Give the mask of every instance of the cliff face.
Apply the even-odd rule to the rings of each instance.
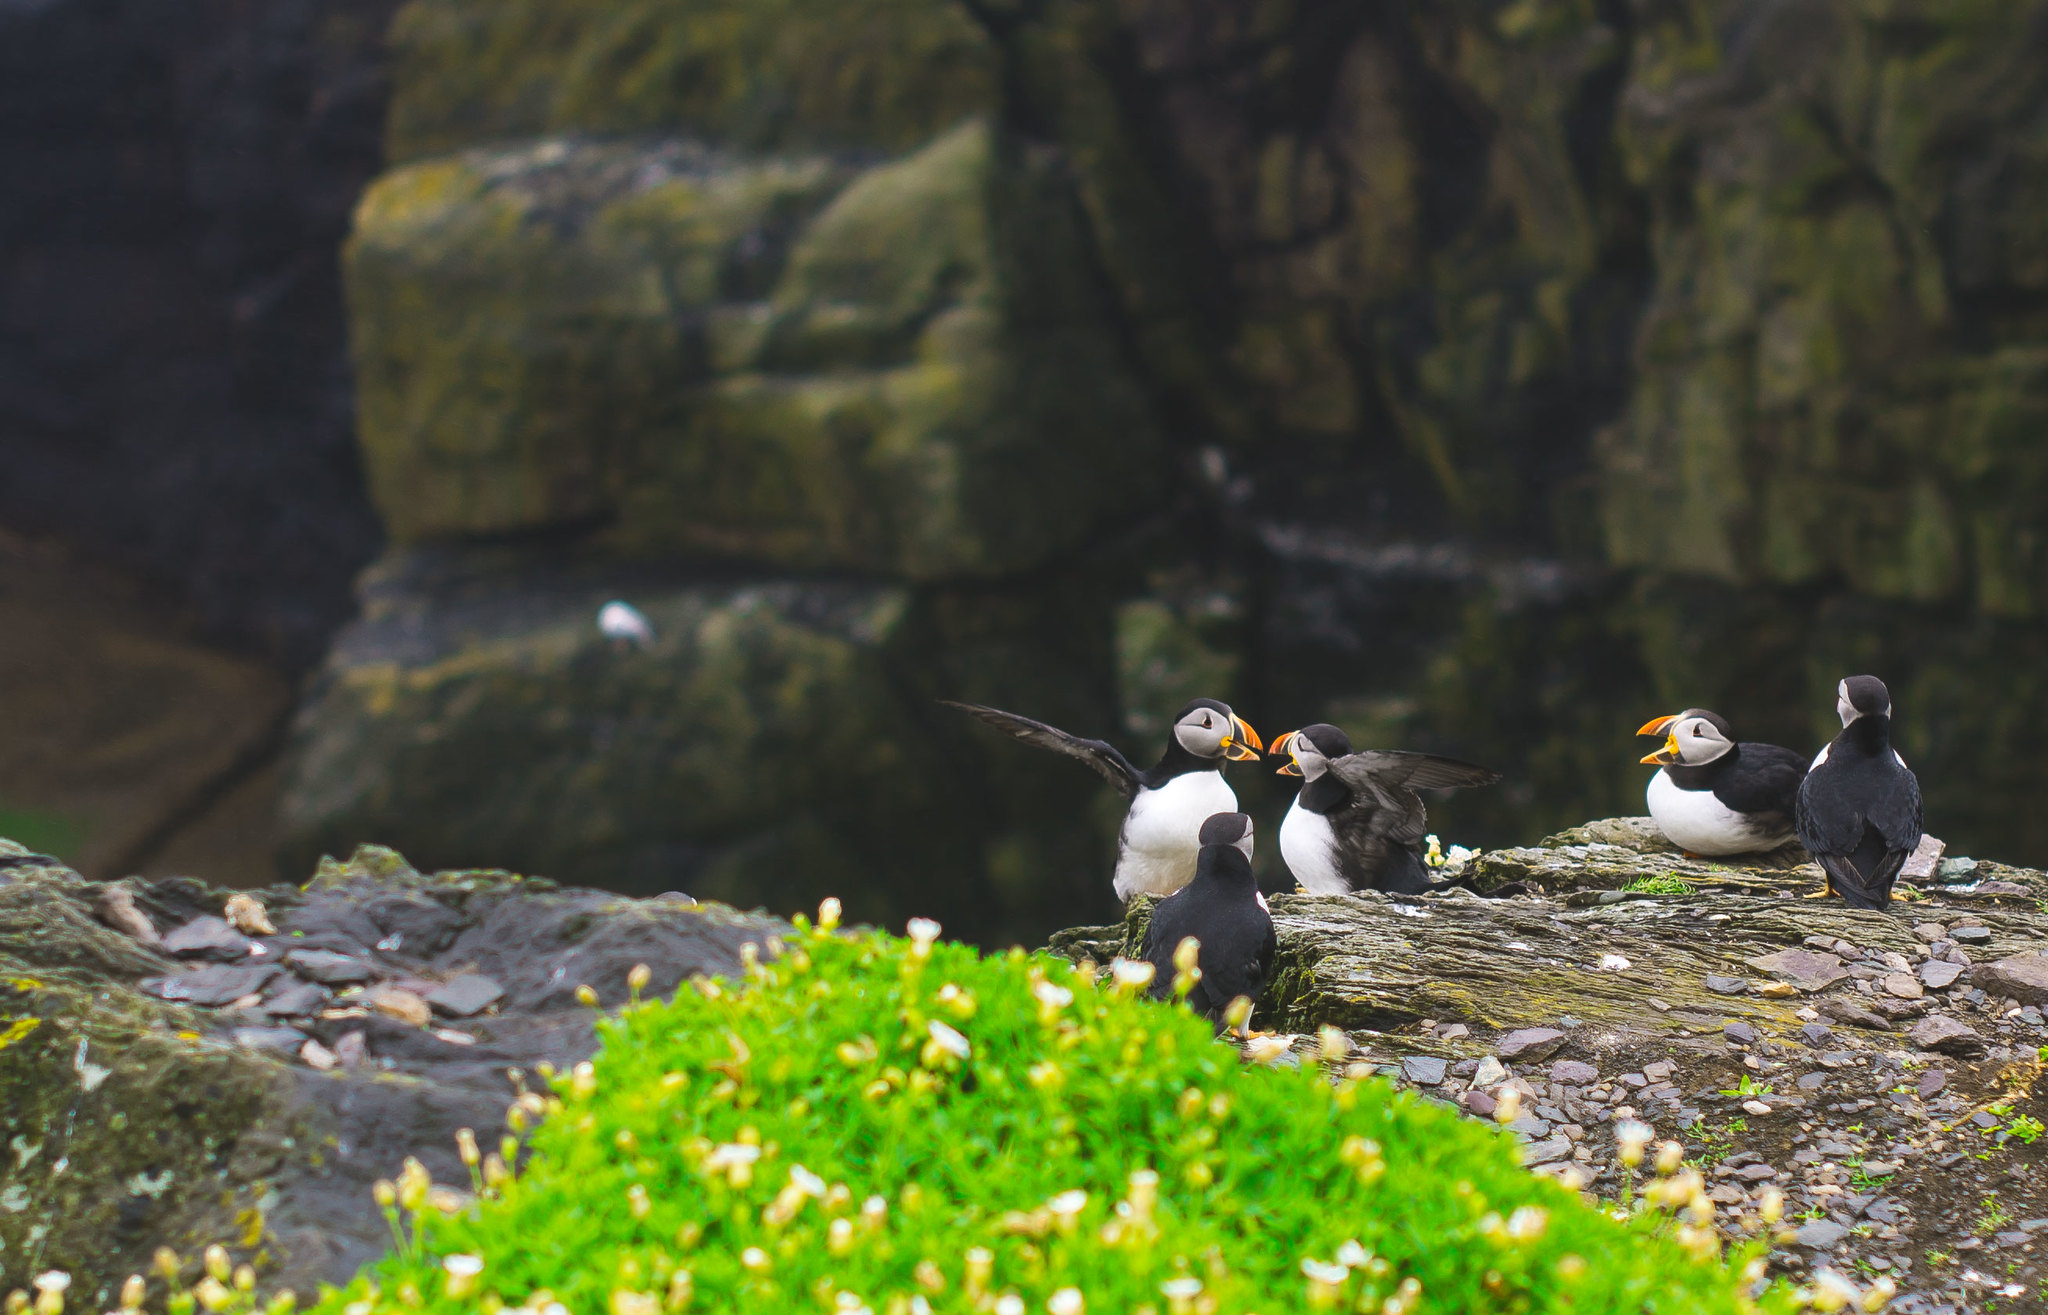
[[[1072,819],[1090,782],[1071,767],[931,724],[876,767],[820,777],[839,814],[800,863],[760,799],[795,796],[790,745],[890,745],[929,695],[981,697],[1093,733],[1143,729],[1197,688],[1293,724],[1327,717],[1371,739],[1495,760],[1518,784],[1452,804],[1442,821],[1487,840],[1627,805],[1640,783],[1625,731],[1665,705],[1724,705],[1747,735],[1811,747],[1826,735],[1833,682],[1855,668],[1891,678],[1937,831],[2025,856],[2048,843],[2000,746],[2047,728],[2021,694],[2038,648],[2045,322],[2038,206],[2048,174],[2048,11],[2038,6],[1451,4],[1258,3],[1206,14],[1134,0],[809,0],[684,6],[411,0],[393,25],[392,167],[358,207],[346,265],[364,455],[395,550],[303,719],[289,821],[293,858],[374,833],[446,864],[482,862],[505,799],[451,791],[475,756],[541,753],[610,802],[653,789],[615,836],[548,851],[567,877],[618,881],[624,848],[654,854],[630,881],[811,894],[800,874],[882,872],[875,855],[937,833],[976,836],[962,932],[1032,931],[1104,864]],[[774,711],[745,722],[753,812],[696,809],[719,792],[666,779],[635,757],[727,718],[735,696],[698,676],[740,596],[773,628],[831,614],[842,583],[894,619],[820,641],[854,645],[836,677],[796,661]],[[645,750],[579,725],[601,647],[528,573],[575,575],[580,608],[619,592],[679,618]],[[904,862],[873,878],[878,907],[951,880]],[[504,603],[468,630],[446,561]],[[1072,879],[1024,876],[1056,849]]]
[[[379,165],[384,93],[382,34],[397,0],[290,0],[253,9],[223,0],[182,0],[136,7],[107,0],[57,0],[0,8],[0,258],[0,521],[17,532],[55,536],[175,593],[208,633],[303,669],[348,612],[347,580],[376,550],[379,533],[357,471],[335,252],[357,192]]]

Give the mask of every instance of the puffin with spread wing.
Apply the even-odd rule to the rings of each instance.
[[[1280,851],[1292,876],[1311,894],[1343,894],[1366,889],[1417,895],[1433,888],[1422,851],[1426,828],[1426,809],[1416,790],[1486,785],[1500,780],[1500,773],[1455,759],[1405,751],[1353,751],[1347,735],[1335,725],[1317,724],[1276,737],[1270,752],[1290,758],[1278,771],[1305,780],[1280,829]]]
[[[1078,759],[1116,787],[1130,803],[1119,836],[1114,888],[1119,898],[1128,901],[1135,893],[1170,895],[1195,876],[1203,823],[1219,813],[1236,814],[1238,800],[1221,773],[1226,761],[1256,760],[1262,747],[1258,734],[1225,704],[1213,699],[1194,699],[1175,717],[1164,753],[1152,768],[1141,771],[1113,746],[1101,740],[1086,739],[1020,715],[985,706],[945,701],[1019,740]]]

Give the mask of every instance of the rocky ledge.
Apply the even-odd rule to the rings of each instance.
[[[2048,1245],[2047,1107],[2036,1092],[2048,1030],[2048,879],[2042,872],[1949,858],[1884,913],[1803,897],[1819,888],[1818,868],[1784,855],[1731,865],[1676,854],[1639,819],[1616,819],[1473,859],[1469,871],[1482,891],[1520,882],[1525,893],[1492,900],[1462,889],[1420,898],[1273,896],[1280,959],[1258,1025],[1296,1034],[1334,1023],[1391,1080],[1488,1120],[1508,1111],[1534,1172],[1577,1176],[1591,1193],[1614,1200],[1631,1188],[1631,1171],[1617,1160],[1617,1127],[1635,1121],[1678,1143],[1709,1180],[1721,1223],[1731,1234],[1754,1234],[1773,1190],[1784,1197],[1775,1264],[1794,1271],[1825,1264],[1865,1280],[1887,1273],[1904,1293],[1893,1310],[1924,1312],[2030,1308],[2045,1277],[2036,1239]],[[1053,938],[1056,953],[1105,960],[1140,943],[1150,906],[1141,901],[1121,926],[1073,929]]]
[[[225,1242],[264,1271],[265,1290],[343,1281],[391,1239],[370,1187],[416,1155],[442,1183],[466,1181],[454,1138],[466,1126],[492,1147],[529,1072],[545,1062],[566,1067],[595,1051],[594,1012],[578,995],[623,1001],[634,966],[648,965],[647,991],[669,991],[691,975],[737,973],[741,944],[770,939],[781,924],[673,895],[639,900],[491,871],[418,873],[394,852],[365,846],[346,865],[328,859],[308,885],[231,895],[188,879],[92,884],[53,860],[0,840],[0,1087],[11,1154],[0,1160],[0,1282],[13,1289],[47,1268],[71,1272],[74,1293],[110,1309],[113,1283],[145,1266],[154,1247]]]
[[[1887,913],[1805,898],[1820,880],[1795,854],[1725,865],[1672,853],[1641,821],[1621,818],[1469,860],[1474,887],[1422,898],[1274,896],[1281,960],[1259,1023],[1290,1035],[1339,1026],[1358,1055],[1396,1083],[1513,1128],[1533,1172],[1571,1178],[1599,1198],[1623,1199],[1640,1179],[1616,1150],[1631,1124],[1682,1144],[1732,1235],[1775,1226],[1777,1265],[1891,1276],[1907,1313],[2026,1308],[2044,1280],[2035,1238],[2048,1239],[2048,1112],[2035,1092],[2048,1030],[2048,874],[1962,859],[1942,860]],[[647,991],[737,969],[746,942],[771,950],[782,923],[673,894],[639,900],[491,871],[417,872],[393,851],[366,847],[345,864],[326,859],[308,885],[234,895],[188,879],[92,884],[55,861],[0,841],[0,1082],[11,1154],[0,1159],[0,1281],[62,1267],[99,1300],[155,1246],[229,1241],[264,1270],[266,1288],[342,1279],[387,1241],[369,1186],[417,1155],[441,1182],[463,1182],[454,1133],[467,1126],[489,1147],[533,1069],[578,1062],[596,1046],[587,985],[602,1002],[624,1000],[635,965],[648,965]],[[1121,924],[1060,932],[1054,952],[1106,962],[1141,938],[1150,906],[1141,900]],[[1290,1062],[1269,1039],[1262,1058]]]

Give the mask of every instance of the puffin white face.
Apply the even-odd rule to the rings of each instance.
[[[1670,728],[1666,749],[1675,753],[1679,761],[1687,765],[1703,765],[1715,761],[1730,751],[1734,745],[1721,731],[1703,718],[1684,718]]]
[[[1198,758],[1213,759],[1248,760],[1257,758],[1261,743],[1255,731],[1227,708],[1199,702],[1189,706],[1174,724],[1173,735],[1182,748]]]
[[[1890,716],[1891,708],[1888,690],[1882,681],[1875,677],[1865,675],[1846,678],[1838,683],[1837,711],[1844,728],[1863,716]]]
[[[1290,764],[1280,769],[1281,774],[1298,775],[1308,781],[1315,781],[1329,770],[1329,760],[1308,736],[1295,732],[1286,737],[1284,752],[1288,754],[1291,760]]]
[[[1248,860],[1254,857],[1254,826],[1247,817],[1242,836],[1235,843],[1234,847],[1240,850]]]
[[[1700,766],[1715,762],[1736,747],[1719,719],[1701,709],[1689,709],[1683,713],[1654,719],[1638,730],[1638,736],[1663,735],[1667,738],[1663,747],[1639,759],[1643,764]]]

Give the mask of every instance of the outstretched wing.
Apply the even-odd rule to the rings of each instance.
[[[961,710],[1025,743],[1063,754],[1082,762],[1117,788],[1126,799],[1134,798],[1140,786],[1139,773],[1119,750],[1104,741],[1084,739],[1032,719],[990,707],[940,699],[944,704]]]
[[[1489,785],[1501,779],[1498,772],[1463,761],[1429,754],[1401,751],[1363,751],[1334,760],[1330,767],[1346,785],[1357,791],[1371,784],[1382,788],[1400,787],[1415,790]]]

